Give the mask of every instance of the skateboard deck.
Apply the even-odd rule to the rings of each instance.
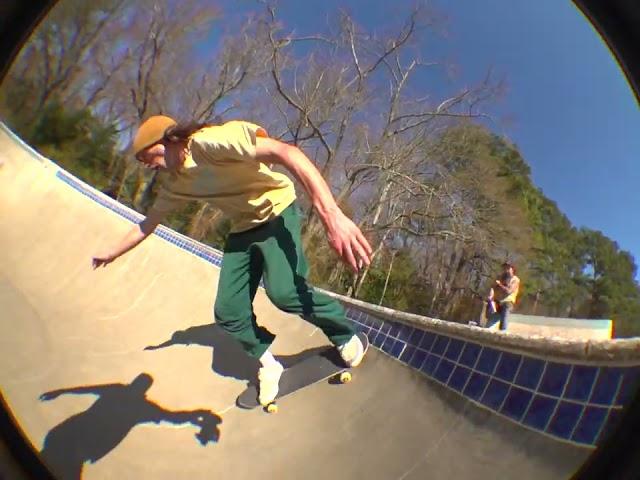
[[[269,413],[273,413],[277,410],[276,401],[308,386],[333,377],[338,377],[341,383],[346,383],[351,380],[350,369],[343,362],[337,349],[332,345],[315,354],[297,363],[284,370],[279,383],[279,391],[274,402],[265,407]],[[237,397],[237,405],[242,408],[251,409],[261,406],[258,400],[258,387],[257,383],[251,383],[244,392]],[[369,346],[367,335],[358,331],[358,336],[362,342],[366,353]]]
[[[483,314],[480,323],[480,325],[486,328],[490,328],[498,322],[500,318],[500,312],[501,306],[494,300],[487,300],[483,309]]]
[[[493,300],[487,300],[487,314],[488,316],[496,314],[498,310],[497,309],[497,305],[495,301]]]

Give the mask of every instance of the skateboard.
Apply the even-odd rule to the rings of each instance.
[[[278,409],[277,400],[290,395],[306,387],[324,380],[329,379],[343,384],[351,381],[352,377],[349,367],[345,366],[335,346],[331,346],[285,369],[280,379],[278,395],[274,401],[263,408],[267,413],[276,413]],[[257,383],[251,383],[244,392],[239,395],[236,402],[239,407],[246,409],[253,409],[262,405],[258,402],[258,387]],[[370,343],[365,333],[357,332],[358,336],[362,342],[366,353]]]
[[[496,314],[498,311],[496,302],[493,300],[487,300],[487,316],[491,316]]]
[[[483,314],[481,320],[480,325],[486,328],[490,328],[496,321],[498,317],[499,307],[495,301],[491,299],[487,299],[484,306],[483,310]]]
[[[480,321],[480,326],[486,327],[490,327],[495,321],[499,312],[499,305],[495,300],[493,287],[492,289],[490,289],[488,297],[484,301]]]

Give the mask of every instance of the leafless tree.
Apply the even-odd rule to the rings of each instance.
[[[283,123],[283,136],[315,153],[315,160],[324,176],[332,182],[339,204],[358,204],[359,225],[373,238],[374,258],[395,234],[418,237],[436,237],[464,243],[474,236],[473,231],[465,226],[470,209],[463,198],[465,193],[453,186],[448,177],[448,172],[429,157],[428,147],[430,140],[440,132],[463,120],[486,118],[481,106],[500,92],[500,84],[489,75],[477,84],[435,102],[426,90],[416,95],[416,79],[419,71],[442,67],[438,62],[425,62],[414,48],[423,29],[434,25],[438,18],[422,7],[412,11],[398,30],[384,36],[362,30],[350,16],[341,13],[338,31],[325,35],[294,36],[281,31],[274,6],[267,6],[270,44],[272,89],[277,95],[276,105]],[[305,232],[306,242],[321,234],[321,226],[310,208]],[[302,61],[296,59],[292,48],[302,42],[313,42],[317,47]],[[367,276],[366,268],[353,283],[352,292],[356,296]],[[342,267],[336,267],[330,278],[335,281],[342,273]]]

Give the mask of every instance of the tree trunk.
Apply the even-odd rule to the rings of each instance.
[[[537,290],[534,297],[534,302],[532,308],[532,314],[536,314],[537,309],[540,298],[540,292],[541,291]]]
[[[197,211],[193,216],[190,221],[187,230],[187,235],[197,241],[201,240],[206,236],[206,232],[202,232],[202,228],[201,228],[204,215],[207,210],[209,206],[207,203],[202,203],[199,207]]]
[[[337,287],[337,283],[341,276],[344,270],[344,264],[341,262],[337,262],[334,267],[328,281],[328,284],[331,289],[336,289]]]
[[[357,298],[360,290],[367,276],[370,269],[378,255],[381,251],[388,236],[391,231],[386,231],[383,235],[383,237],[380,241],[375,249],[372,253],[371,258],[371,265],[365,267],[361,274],[355,277],[354,282],[354,298]]]
[[[392,254],[388,271],[386,277],[385,282],[381,296],[378,305],[382,305],[383,300],[386,293],[393,266],[394,260],[397,252],[394,251]]]
[[[386,183],[383,187],[382,192],[375,211],[371,224],[372,228],[375,228],[379,221],[382,211],[383,205],[388,195],[391,188],[391,183]],[[356,298],[362,285],[368,274],[370,266],[367,266],[362,273],[355,279],[354,286],[354,298]],[[390,230],[384,231],[384,233],[382,238],[372,255],[372,264],[375,257],[380,251],[384,245],[384,243],[388,237]]]
[[[111,181],[111,185],[109,189],[112,194],[113,198],[119,201],[126,200],[124,201],[130,200],[123,198],[125,194],[124,188],[127,178],[129,174],[128,168],[125,161],[120,162],[120,163],[115,171]]]
[[[152,193],[155,185],[157,181],[158,172],[154,172],[142,190],[138,203],[139,211],[146,214],[152,204]]]
[[[153,184],[153,180],[155,177],[155,173],[151,178],[147,179],[144,171],[142,168],[138,168],[136,174],[136,180],[133,193],[132,194],[132,203],[137,210],[142,211],[145,198],[148,194],[149,186]]]

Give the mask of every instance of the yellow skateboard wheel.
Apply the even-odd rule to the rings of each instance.
[[[342,372],[339,378],[341,383],[347,383],[351,381],[352,379],[351,373],[349,372]]]
[[[266,411],[271,414],[279,412],[278,411],[278,405],[274,403],[270,403],[266,408]]]

